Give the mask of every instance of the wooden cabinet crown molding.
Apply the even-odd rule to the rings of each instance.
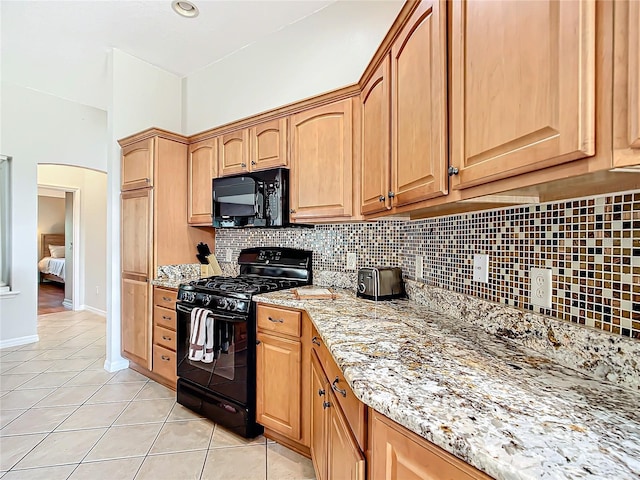
[[[163,138],[186,144],[190,142],[188,137],[179,134],[155,127],[150,128],[118,140],[119,146],[124,147],[136,142],[150,138],[157,137]]]

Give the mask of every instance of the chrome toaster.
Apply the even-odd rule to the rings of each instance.
[[[402,278],[402,272],[400,268],[396,267],[370,267],[359,269],[357,281],[357,296],[363,298],[373,300],[387,300],[406,297],[406,295]]]

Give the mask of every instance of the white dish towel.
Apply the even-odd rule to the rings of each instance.
[[[214,320],[209,310],[201,308],[193,308],[191,312],[191,330],[189,351],[188,358],[195,361],[202,361],[205,363],[211,363],[213,360],[213,344]]]

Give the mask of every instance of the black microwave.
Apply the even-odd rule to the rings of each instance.
[[[282,168],[267,170],[213,179],[213,192],[212,196],[213,206],[213,226],[218,228],[233,227],[278,227],[289,226],[289,170]]]

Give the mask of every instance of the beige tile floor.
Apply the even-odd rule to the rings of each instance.
[[[0,350],[0,479],[5,480],[83,480],[127,480],[131,479],[178,480],[196,479],[299,480],[315,478],[310,460],[262,437],[246,440],[176,404],[174,392],[131,370],[110,373],[103,370],[105,345],[105,319],[90,312],[60,312],[39,317],[39,343]]]

